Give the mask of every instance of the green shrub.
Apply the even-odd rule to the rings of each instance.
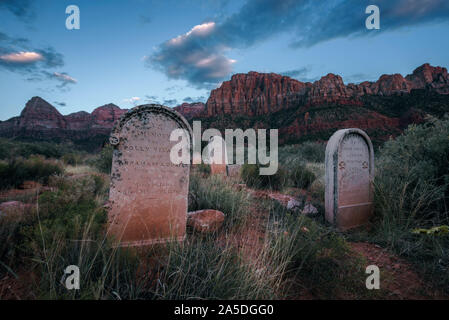
[[[310,293],[319,298],[337,298],[339,292],[351,292],[356,298],[368,294],[365,286],[364,261],[353,254],[348,244],[342,236],[305,216],[296,216],[289,213],[282,206],[274,205],[270,207],[270,222],[267,228],[272,255],[279,265],[285,263],[285,278],[292,278]]]
[[[110,174],[112,166],[113,148],[111,145],[106,145],[101,151],[97,157],[94,161],[94,164],[97,169],[101,172],[108,174]]]
[[[211,174],[211,169],[210,165],[202,163],[196,166],[198,171],[198,172],[207,177],[208,176]]]
[[[20,249],[21,255],[35,262],[35,270],[39,271],[39,281],[37,285],[37,293],[40,298],[91,298],[99,299],[103,297],[109,289],[107,285],[120,278],[112,271],[116,267],[122,267],[125,262],[117,260],[117,252],[108,242],[105,236],[106,212],[97,202],[96,185],[95,178],[87,177],[76,179],[65,179],[61,176],[58,181],[58,190],[54,192],[45,192],[39,198],[37,211],[32,222],[20,226]],[[63,270],[69,265],[76,265],[80,267],[82,288],[79,292],[68,291],[60,281],[63,276]],[[111,265],[114,261],[118,265]],[[123,273],[128,269],[124,268]],[[116,275],[117,279],[112,279]]]
[[[304,165],[300,164],[295,164],[289,171],[294,186],[298,188],[305,189],[309,188],[310,185],[315,181],[316,177],[314,173],[306,168]]]
[[[56,161],[46,160],[42,157],[38,156],[33,156],[28,159],[13,159],[8,163],[0,162],[0,188],[17,187],[27,180],[37,181],[47,185],[50,176],[56,174],[61,174],[64,170]]]
[[[261,175],[259,170],[261,165],[251,164],[243,164],[241,170],[241,175],[242,179],[248,187],[255,188],[265,189],[280,190],[286,185],[287,177],[285,170],[281,167],[279,167],[276,173],[272,175]]]
[[[20,157],[27,158],[33,155],[39,155],[43,156],[47,158],[55,158],[59,159],[64,155],[70,153],[74,153],[73,149],[73,145],[70,143],[59,144],[41,141],[30,142],[26,142],[14,140],[10,139],[0,138],[0,159],[6,160],[15,158]]]
[[[422,219],[431,220],[438,224],[443,224],[448,221],[447,202],[449,194],[449,119],[443,120],[434,120],[422,125],[412,125],[400,136],[393,140],[387,141],[380,152],[380,156],[376,164],[377,168],[375,182],[377,214],[384,219],[394,219],[405,220],[410,218],[413,222]]]
[[[211,176],[206,179],[194,174],[190,176],[189,191],[189,195],[192,200],[189,205],[189,211],[192,211],[206,209],[213,209],[221,211],[225,214],[225,225],[229,227],[242,225],[248,213],[248,195],[243,191],[238,191],[225,181],[218,176]]]
[[[221,245],[207,237],[195,237],[186,240],[184,244],[174,243],[168,245],[169,254],[158,271],[159,276],[155,282],[156,286],[149,291],[150,298],[161,299],[268,299],[276,297],[274,282],[277,280],[266,276],[258,276],[253,267],[243,261],[236,248],[228,245]]]
[[[427,228],[447,224],[449,220],[447,206],[449,191],[449,119],[433,120],[421,125],[412,125],[401,135],[396,138],[385,143],[376,160],[375,191],[375,223],[372,232],[365,234],[356,234],[354,240],[370,241],[391,249],[414,264],[417,270],[421,272],[426,281],[438,287],[447,293],[449,286],[449,236],[444,236],[413,234],[412,230],[416,228]]]
[[[15,265],[18,256],[17,249],[17,245],[21,239],[19,235],[19,231],[21,224],[20,220],[15,217],[11,218],[7,217],[0,217],[0,275],[3,279],[3,275],[9,272],[13,275],[15,275],[13,269]]]
[[[296,161],[307,162],[315,162],[320,163],[324,162],[325,154],[325,149],[326,145],[322,143],[316,142],[312,142],[308,141],[298,145],[286,145],[279,148],[279,161],[284,165],[288,165],[292,162],[298,162]]]
[[[67,165],[70,165],[75,166],[81,163],[81,158],[80,154],[74,153],[68,153],[62,156],[62,158],[63,162]]]

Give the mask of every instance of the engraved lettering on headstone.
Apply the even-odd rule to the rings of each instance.
[[[118,241],[120,246],[135,246],[146,245],[173,240],[182,241],[185,236],[189,174],[190,167],[189,163],[174,164],[170,161],[170,150],[177,141],[170,141],[170,134],[173,130],[181,128],[185,130],[186,139],[190,148],[191,134],[190,127],[183,117],[170,109],[166,107],[155,105],[143,105],[133,109],[123,116],[116,125],[110,139],[114,144],[113,160],[111,173],[109,225],[109,232]]]

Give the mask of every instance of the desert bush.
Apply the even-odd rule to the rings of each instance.
[[[93,165],[101,172],[108,174],[110,174],[112,166],[112,162],[113,148],[112,146],[108,144],[102,149],[95,159],[93,159]]]
[[[308,141],[298,145],[289,145],[283,146],[279,148],[279,160],[283,165],[287,165],[291,162],[301,161],[302,162],[315,162],[320,163],[324,162],[325,154],[325,149],[326,145],[322,143]]]
[[[319,201],[324,204],[325,200],[325,185],[324,178],[319,178],[321,179],[317,179],[311,184],[310,189],[311,194],[313,198],[317,199]]]
[[[449,118],[439,120],[431,119],[425,124],[409,126],[402,135],[393,140],[386,142],[379,152],[379,156],[376,160],[375,191],[375,212],[374,227],[371,233],[354,235],[356,241],[370,241],[391,249],[414,264],[428,282],[447,292],[449,287],[449,236],[415,234],[411,232],[414,228],[438,226],[449,222],[447,206],[449,179]]]
[[[352,253],[348,244],[341,235],[305,216],[296,216],[289,213],[281,206],[273,204],[270,208],[270,223],[267,229],[273,258],[280,264],[285,264],[285,277],[295,279],[295,283],[299,282],[308,292],[319,298],[336,298],[339,292],[350,292],[356,296],[363,296],[366,292],[364,281],[365,277],[362,259]]]
[[[61,144],[54,143],[41,141],[30,142],[26,142],[2,138],[0,138],[0,159],[7,160],[19,157],[27,158],[33,155],[39,155],[43,156],[47,158],[54,158],[59,159],[64,155],[70,153],[77,153],[73,151],[73,145],[69,143]]]
[[[444,223],[448,222],[447,201],[449,194],[449,119],[443,120],[433,120],[421,125],[412,125],[400,136],[393,140],[387,141],[380,152],[380,156],[377,162],[377,168],[375,180],[376,202],[376,212],[383,220],[399,220],[404,221],[410,219],[415,222],[422,219],[439,223]]]
[[[68,179],[61,176],[55,176],[51,182],[59,187],[56,191],[43,193],[38,199],[38,209],[35,214],[32,222],[21,226],[19,232],[21,238],[20,247],[21,255],[34,262],[34,267],[39,273],[36,294],[41,298],[82,298],[99,299],[111,294],[110,287],[114,281],[119,281],[121,275],[116,268],[122,268],[120,272],[125,273],[128,269],[127,265],[129,261],[123,261],[119,259],[120,253],[112,247],[105,236],[106,212],[97,201],[98,192],[101,192],[95,177],[86,177],[78,179]],[[63,276],[63,270],[70,265],[77,265],[82,270],[81,275],[82,288],[78,292],[68,291],[64,286],[64,282],[60,281]]]
[[[56,161],[46,160],[40,156],[33,156],[28,159],[23,159],[19,158],[10,160],[8,163],[0,162],[0,188],[17,187],[27,180],[37,181],[47,185],[50,175],[59,174],[63,172],[63,168]]]
[[[24,212],[20,219],[7,219],[7,217],[0,217],[0,261],[12,270],[19,263],[29,260],[49,263],[48,254],[63,247],[68,243],[90,236],[85,233],[87,229],[94,235],[99,235],[105,221],[106,214],[98,202],[98,197],[103,191],[101,182],[91,176],[78,179],[69,179],[60,175],[50,177],[50,184],[58,187],[57,191],[43,193],[39,198],[36,205],[31,209]],[[6,267],[2,266],[1,270],[5,271]]]
[[[169,254],[158,271],[159,277],[155,287],[151,288],[149,293],[151,298],[160,299],[267,299],[275,297],[272,280],[268,277],[259,277],[252,266],[243,261],[236,248],[228,244],[222,245],[206,237],[192,237],[183,244],[171,243],[168,247]]]
[[[203,178],[197,175],[191,175],[189,186],[189,195],[192,200],[189,206],[189,211],[192,211],[206,209],[213,209],[221,211],[225,214],[225,224],[227,227],[238,226],[242,225],[248,213],[249,208],[248,195],[243,191],[238,191],[225,181],[218,176],[211,176],[207,178]]]
[[[16,262],[17,252],[17,248],[16,244],[20,242],[19,232],[20,224],[21,226],[20,220],[16,219],[9,219],[9,217],[0,217],[0,277],[7,273],[16,276],[13,270]]]
[[[62,157],[63,162],[67,165],[75,166],[81,163],[82,161],[81,155],[77,153],[66,153],[68,154],[64,154]]]
[[[211,174],[211,169],[210,165],[202,163],[195,166],[197,167],[198,172],[207,177]]]
[[[259,169],[261,165],[255,164],[243,164],[241,168],[241,176],[246,185],[253,188],[267,189],[280,190],[286,185],[287,179],[286,171],[282,167],[278,167],[278,169],[276,173],[272,175],[260,175]]]
[[[315,181],[316,177],[314,173],[308,169],[302,164],[301,163],[297,163],[292,166],[293,167],[289,169],[289,175],[291,178],[294,186],[298,188],[305,189],[309,188],[310,185]]]

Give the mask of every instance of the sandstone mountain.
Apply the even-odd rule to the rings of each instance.
[[[176,111],[180,113],[188,120],[189,120],[203,116],[205,111],[205,104],[201,102],[197,102],[193,103],[184,103],[178,106],[173,108]]]
[[[203,129],[211,127],[223,130],[227,128],[254,128],[279,129],[281,143],[294,142],[311,139],[325,141],[337,129],[348,127],[356,127],[366,130],[374,141],[382,141],[393,135],[398,135],[409,123],[419,123],[425,120],[426,115],[441,116],[449,111],[449,76],[446,68],[432,66],[424,64],[405,77],[399,74],[383,75],[375,82],[366,81],[358,84],[345,84],[339,75],[329,74],[314,82],[302,82],[280,74],[251,72],[244,74],[235,74],[218,88],[212,91],[206,103],[185,103],[173,108],[190,120],[201,120]],[[82,111],[63,116],[50,104],[39,97],[33,97],[27,104],[19,116],[0,122],[0,136],[21,139],[41,139],[59,142],[68,140],[92,148],[98,148],[107,138],[114,123],[127,111],[111,103],[97,108],[91,113]]]
[[[423,122],[427,114],[439,116],[449,112],[449,76],[446,68],[432,66],[424,64],[405,77],[399,74],[383,75],[375,82],[366,81],[358,84],[345,84],[339,75],[329,74],[312,83],[300,81],[273,73],[260,73],[254,72],[233,75],[230,81],[226,81],[218,88],[212,91],[206,105],[206,110],[199,117],[203,122],[203,127],[213,127],[222,130],[226,128],[279,128],[280,142],[297,142],[310,139],[326,141],[335,130],[347,127],[356,127],[366,130],[375,141],[380,142],[400,133],[408,124]]]
[[[48,140],[52,140],[58,142],[69,140],[83,144],[95,148],[101,147],[101,142],[105,140],[109,134],[114,124],[127,110],[119,107],[113,104],[108,104],[97,108],[91,113],[82,111],[63,116],[58,110],[45,100],[39,97],[34,97],[27,102],[25,107],[19,116],[0,122],[0,136],[9,138],[13,138],[33,140],[37,139]]]
[[[426,89],[441,94],[449,94],[449,76],[446,68],[435,67],[425,64],[415,70],[412,74],[405,77],[399,74],[389,75],[382,75],[377,82],[363,82],[359,84],[344,84],[342,79],[339,75],[329,74],[314,83],[308,82],[304,83],[288,77],[272,73],[264,73],[250,72],[246,74],[239,74],[233,75],[230,81],[226,81],[218,88],[212,91],[206,105],[208,117],[224,114],[244,114],[250,116],[268,114],[300,105],[312,105],[333,103],[349,105],[362,105],[361,97],[368,95],[386,96],[399,95],[405,93],[409,93],[414,89]]]

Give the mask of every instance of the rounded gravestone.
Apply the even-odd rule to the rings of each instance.
[[[185,119],[179,114],[167,107],[153,104],[136,107],[123,115],[112,131],[110,142],[114,147],[111,174],[111,180],[109,197],[110,207],[108,215],[109,235],[113,236],[120,246],[136,246],[147,245],[174,240],[182,241],[185,236],[189,179],[191,131],[190,127]],[[189,153],[188,160],[177,164],[172,162],[171,153],[172,147],[184,143]],[[181,134],[176,141],[171,141],[170,136],[175,129],[180,129]]]
[[[228,162],[227,155],[226,142],[222,137],[218,136],[212,136],[209,141],[207,146],[208,156],[208,160],[210,164],[211,174],[219,174],[227,176],[227,166]]]
[[[374,156],[373,147],[369,137],[364,131],[355,128],[339,130],[332,135],[327,144],[325,158],[325,202],[326,220],[335,225],[341,230],[345,230],[363,225],[367,223],[373,212],[373,188],[374,166]]]

